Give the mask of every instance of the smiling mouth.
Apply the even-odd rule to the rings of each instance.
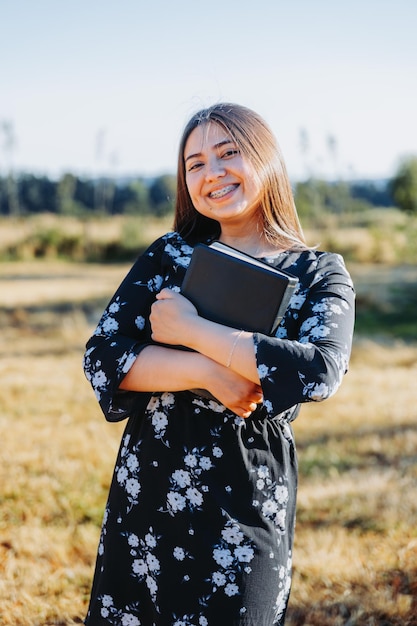
[[[220,189],[214,191],[209,194],[209,197],[213,199],[218,199],[223,197],[238,187],[238,185],[236,184],[231,184],[233,185],[228,185]]]

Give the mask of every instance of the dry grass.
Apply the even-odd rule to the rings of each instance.
[[[81,371],[81,355],[95,315],[127,270],[126,266],[88,266],[59,263],[0,264],[0,287],[4,296],[0,319],[3,328],[0,338],[0,373],[2,384],[0,399],[0,623],[6,626],[68,625],[81,622],[86,610],[102,513],[123,424],[107,424]],[[359,340],[354,349],[351,370],[337,396],[324,404],[306,406],[295,425],[300,461],[299,511],[296,537],[294,582],[288,626],[348,626],[417,624],[417,448],[416,404],[417,346],[400,344],[382,345]]]

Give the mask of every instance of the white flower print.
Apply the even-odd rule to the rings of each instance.
[[[282,616],[286,608],[290,591],[291,583],[292,555],[290,550],[289,555],[287,560],[286,567],[281,566],[279,570],[279,576],[280,580],[279,585],[279,590],[276,601],[274,606],[275,612],[275,621],[279,620]]]
[[[94,332],[94,335],[99,335],[110,336],[116,333],[119,328],[119,324],[113,315],[118,314],[122,306],[126,304],[125,302],[120,302],[120,298],[118,296],[109,306],[103,314]]]
[[[237,521],[228,519],[221,533],[222,537],[221,541],[213,547],[212,557],[218,567],[211,575],[210,580],[213,586],[213,594],[222,589],[224,594],[230,597],[240,593],[239,587],[236,583],[236,572],[243,571],[250,573],[251,569],[246,564],[251,562],[255,555],[255,551],[251,541],[246,538]]]
[[[129,545],[133,547],[138,547],[139,543],[139,539],[138,536],[132,533],[132,534],[129,535],[128,540]]]
[[[175,248],[172,244],[167,244],[165,247],[165,252],[175,260],[177,264],[187,268],[190,262],[190,256],[193,252],[193,248],[185,244],[181,245],[180,249]]]
[[[133,572],[139,576],[144,576],[148,571],[148,567],[144,559],[135,559],[132,564],[132,568]]]
[[[205,470],[209,470],[212,466],[212,463],[210,458],[206,456],[204,456],[199,459],[199,464],[201,468]]]
[[[130,614],[126,613],[124,613],[122,617],[122,626],[140,626],[140,622],[138,618]]]
[[[268,478],[269,476],[269,469],[267,466],[263,465],[262,465],[258,467],[257,471],[257,475],[261,478]]]
[[[243,541],[244,537],[243,533],[237,525],[231,525],[233,526],[228,526],[222,530],[221,534],[224,540],[228,543],[239,545]]]
[[[216,563],[226,569],[233,563],[233,556],[229,548],[215,548],[213,551],[213,557]]]
[[[306,295],[305,294],[300,292],[301,293],[294,293],[291,298],[290,303],[290,308],[300,310],[303,305],[304,304],[306,299]]]
[[[152,548],[156,546],[156,540],[155,536],[151,533],[149,533],[145,535],[145,542],[148,547]]]
[[[275,336],[278,338],[283,339],[287,338],[288,334],[288,333],[287,329],[283,326],[279,326],[276,331]]]
[[[143,330],[145,326],[145,319],[144,317],[140,315],[141,316],[137,316],[135,320],[135,325],[139,330]]]
[[[198,462],[197,458],[195,454],[188,454],[184,457],[184,461],[187,466],[191,467],[195,467],[197,466]]]
[[[259,376],[261,379],[266,377],[268,373],[268,367],[264,364],[260,364],[258,367],[258,372]]]
[[[127,373],[130,369],[138,356],[134,353],[125,353],[118,361],[119,365],[121,365],[122,371],[123,373]]]
[[[254,556],[254,552],[253,548],[247,545],[242,545],[244,546],[239,546],[235,548],[234,552],[234,556],[238,559],[239,562],[244,562],[248,563],[251,562]]]
[[[183,459],[186,469],[182,468],[178,468],[171,474],[170,481],[171,488],[167,495],[167,512],[173,515],[182,510],[186,507],[191,510],[201,508],[204,501],[204,495],[208,490],[207,486],[203,484],[201,478],[203,473],[212,469],[214,465],[210,457],[205,454],[198,448],[194,448],[190,451],[186,450]]]
[[[323,301],[320,301],[313,305],[312,310],[315,313],[321,313],[326,312],[327,308],[327,304]]]
[[[168,425],[168,415],[175,403],[175,396],[171,393],[162,393],[162,394],[154,396],[152,400],[148,404],[146,412],[150,417],[155,434],[155,438],[163,441],[163,443],[169,447],[169,442],[165,441],[165,436]]]
[[[276,366],[268,367],[267,365],[263,364],[259,364],[257,370],[258,368],[258,374],[260,379],[267,379],[272,381],[272,379],[271,374],[277,370]]]
[[[99,401],[101,397],[101,392],[105,390],[108,382],[107,377],[103,370],[97,370],[92,376],[90,381],[93,387],[96,396]]]
[[[132,576],[138,578],[141,582],[145,582],[152,599],[156,606],[156,597],[158,588],[157,579],[160,573],[160,561],[152,551],[158,546],[159,537],[154,534],[151,526],[143,539],[139,538],[135,534],[132,542],[131,533],[123,533],[131,547],[130,554],[133,559],[131,565]],[[131,544],[136,544],[136,539],[138,539],[136,547]]]
[[[140,440],[133,448],[129,449],[130,435],[126,435],[122,442],[119,464],[115,466],[115,476],[118,483],[125,491],[128,503],[126,510],[129,513],[134,505],[138,504],[141,485],[138,477],[140,472],[139,453],[141,442]]]
[[[305,319],[300,328],[300,333],[303,334],[308,332],[315,326],[319,323],[319,319],[317,316],[313,316],[306,319]]]
[[[223,452],[220,447],[216,446],[214,446],[212,452],[213,452],[213,456],[217,458],[221,458],[223,456]]]
[[[333,303],[331,303],[329,308],[332,314],[333,313],[338,315],[342,315],[343,313],[341,306],[337,304]]]
[[[180,469],[173,471],[172,477],[173,481],[180,487],[183,488],[189,486],[191,483],[191,477],[189,472],[181,469]]]
[[[145,283],[139,281],[134,283],[136,285],[140,286],[147,287],[150,292],[156,293],[160,291],[163,281],[163,277],[160,275],[155,275],[155,276],[151,278]]]
[[[126,460],[126,465],[130,472],[135,472],[139,466],[139,462],[136,455],[134,454],[128,454]]]
[[[303,386],[303,395],[310,399],[310,400],[319,402],[328,398],[336,391],[338,384],[336,380],[333,388],[329,388],[327,384],[324,383],[312,382],[307,383],[305,380],[305,375],[298,371],[299,378]]]
[[[175,547],[173,552],[174,558],[175,558],[180,561],[184,560],[185,558],[185,552],[183,548],[176,546],[178,547]]]
[[[212,581],[215,586],[220,587],[225,585],[227,580],[225,575],[223,573],[219,572],[214,572],[212,576]]]
[[[323,338],[329,335],[330,333],[330,329],[329,327],[324,325],[320,325],[313,328],[310,335],[311,335],[312,340]]]
[[[125,467],[123,466],[118,469],[116,474],[118,483],[123,485],[126,481],[129,474],[127,467]]]
[[[136,602],[121,609],[117,609],[114,605],[113,597],[107,594],[104,594],[98,598],[101,602],[100,615],[110,624],[114,626],[141,626],[141,621],[137,616],[140,603]]]
[[[276,501],[272,500],[266,500],[262,505],[262,515],[265,517],[271,518],[271,517],[275,516],[278,510],[278,504]]]
[[[109,316],[102,322],[102,330],[103,330],[105,334],[110,335],[117,331],[119,327],[119,323],[113,318]]]
[[[173,514],[184,509],[186,505],[186,501],[185,497],[178,493],[172,491],[167,494],[167,503],[169,512]]]
[[[239,589],[237,585],[233,583],[228,583],[225,587],[225,594],[230,597],[231,596],[237,595],[239,593]]]
[[[197,507],[201,506],[201,505],[203,501],[203,496],[202,494],[197,488],[193,487],[189,487],[186,491],[186,496],[188,500],[189,500],[191,504]]]
[[[152,425],[153,425],[156,432],[160,433],[161,431],[165,431],[168,421],[167,417],[164,413],[160,412],[155,412],[152,417]]]
[[[287,502],[289,497],[288,487],[284,485],[280,485],[275,488],[275,492],[274,494],[275,498],[279,504],[283,504]]]
[[[140,484],[138,480],[134,478],[130,478],[126,480],[125,484],[125,488],[128,494],[129,494],[133,497],[132,498],[136,499],[141,489],[141,488]]]
[[[329,386],[324,383],[320,383],[322,384],[317,384],[313,386],[309,394],[309,397],[314,401],[320,401],[326,399],[329,395]]]
[[[289,499],[289,493],[285,477],[281,477],[276,481],[272,480],[268,466],[261,465],[257,468],[250,470],[257,475],[255,483],[259,494],[258,499],[253,500],[252,504],[255,508],[259,508],[263,517],[273,523],[278,533],[285,533],[285,528],[286,510]]]
[[[108,311],[113,314],[119,312],[120,308],[120,305],[118,301],[115,301],[109,306]]]
[[[109,595],[104,595],[101,597],[102,605],[102,606],[107,607],[112,606],[113,604],[113,598]]]
[[[152,554],[148,553],[146,557],[146,561],[149,568],[149,571],[154,572],[154,571],[159,570],[160,566],[159,560]]]

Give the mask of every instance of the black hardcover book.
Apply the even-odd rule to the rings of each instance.
[[[285,312],[298,280],[295,276],[219,242],[215,242],[210,245],[200,244],[196,245],[182,284],[181,291],[194,305],[202,317],[231,327],[253,332],[258,332],[273,336]]]

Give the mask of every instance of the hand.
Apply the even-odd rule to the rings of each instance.
[[[263,395],[261,387],[229,369],[216,363],[212,362],[211,367],[211,371],[206,387],[219,401],[236,414],[244,418],[248,418],[256,409],[258,405],[263,402]]]
[[[198,313],[194,306],[190,301],[180,294],[165,287],[156,297],[156,302],[151,306],[150,320],[152,331],[152,339],[158,342],[171,345],[187,345],[187,337],[190,333],[193,321],[198,318]]]

